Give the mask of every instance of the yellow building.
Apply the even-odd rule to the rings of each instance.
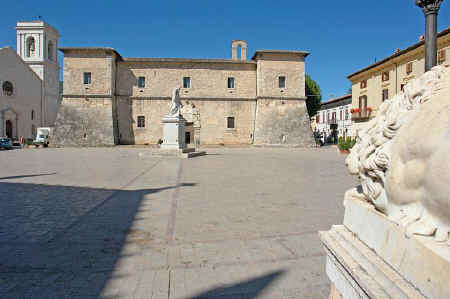
[[[358,71],[346,77],[352,82],[352,116],[353,124],[351,133],[354,137],[358,129],[369,120],[375,117],[378,109],[382,102],[390,98],[403,89],[404,85],[410,80],[423,74],[425,67],[425,59],[424,40],[422,35],[419,42],[403,50],[397,49],[394,54],[384,59]],[[438,64],[448,67],[450,64],[450,27],[438,34]]]

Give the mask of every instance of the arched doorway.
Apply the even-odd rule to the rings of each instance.
[[[13,134],[13,125],[11,120],[6,120],[5,123],[5,131],[6,135],[8,138],[12,138]]]

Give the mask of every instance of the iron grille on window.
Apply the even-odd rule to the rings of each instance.
[[[137,127],[140,128],[145,128],[145,116],[138,116],[137,119]]]

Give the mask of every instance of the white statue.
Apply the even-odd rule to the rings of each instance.
[[[430,71],[408,83],[403,91],[381,105],[374,119],[358,132],[357,141],[346,161],[349,172],[360,177],[361,186],[347,191],[345,198],[357,198],[366,200],[374,205],[376,209],[387,215],[391,220],[406,227],[406,235],[410,237],[415,234],[434,236],[436,241],[443,242],[449,240],[450,224],[450,70],[443,67],[435,67]]]
[[[172,99],[170,109],[167,116],[170,117],[178,117],[180,116],[181,104],[179,93],[180,88],[174,88],[172,92]]]

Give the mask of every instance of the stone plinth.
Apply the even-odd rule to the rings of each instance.
[[[173,150],[182,149],[186,148],[185,139],[185,125],[186,121],[181,115],[176,117],[167,117],[163,118],[163,129],[164,137],[163,142],[161,145],[161,149],[166,150]]]
[[[404,228],[393,222],[384,215],[375,210],[371,204],[355,199],[350,199],[345,202],[346,209],[344,220],[344,225],[333,226],[331,230],[326,232],[319,232],[327,254],[327,273],[333,285],[333,292],[339,294],[344,298],[447,298],[450,293],[450,247],[445,243],[437,243],[430,237],[414,236],[409,239],[405,237]]]

